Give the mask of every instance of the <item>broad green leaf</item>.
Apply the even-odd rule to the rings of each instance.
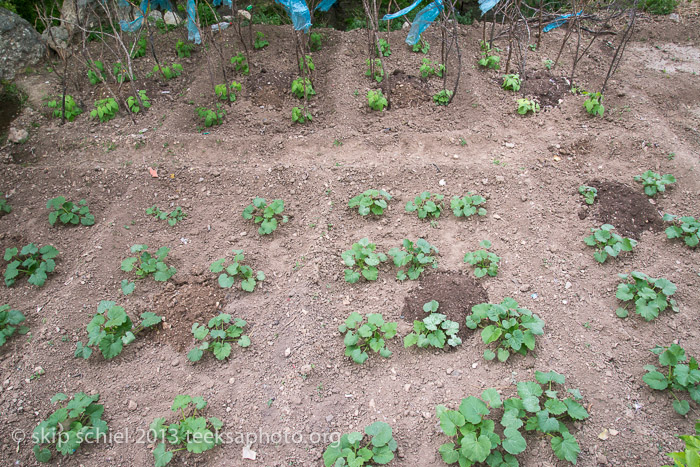
[[[562,437],[555,436],[551,440],[551,445],[555,454],[559,459],[566,460],[576,465],[578,455],[580,452],[580,448],[575,438],[570,433],[563,433]]]
[[[470,396],[462,400],[458,411],[463,415],[466,421],[473,424],[479,424],[482,420],[482,416],[488,415],[489,411],[485,403],[479,399],[473,396]]]
[[[465,425],[465,418],[462,413],[455,411],[446,411],[440,415],[439,414],[440,425],[444,433],[448,436],[455,436],[457,433],[457,429]]]
[[[173,455],[173,451],[167,451],[165,443],[159,443],[153,452],[155,461],[155,467],[163,467],[167,465],[172,459]]]
[[[389,443],[392,438],[392,429],[390,425],[384,422],[380,421],[376,421],[370,425],[365,428],[365,433],[372,437],[371,444],[376,447],[380,447],[385,445]]]
[[[526,441],[521,434],[516,428],[511,427],[507,427],[504,431],[505,438],[502,443],[502,445],[505,451],[513,455],[517,455],[521,453],[526,449],[527,445]]]

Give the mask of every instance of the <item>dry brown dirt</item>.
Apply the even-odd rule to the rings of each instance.
[[[368,110],[365,95],[375,85],[364,76],[365,33],[324,30],[324,49],[314,54],[316,96],[312,100],[313,124],[293,126],[289,115],[297,101],[288,91],[295,67],[290,27],[262,27],[271,46],[252,55],[250,77],[238,77],[244,90],[219,127],[198,132],[194,108],[213,103],[206,61],[201,51],[182,61],[184,75],[166,84],[140,78],[136,87],[147,89],[154,105],[133,123],[125,114],[103,125],[86,118],[94,100],[107,92],[75,72],[69,89],[87,112],[64,127],[48,116],[42,97],[59,92],[55,76],[43,70],[18,81],[30,94],[30,105],[13,125],[31,129],[28,142],[1,148],[0,187],[14,210],[0,219],[0,249],[31,243],[55,245],[61,252],[56,271],[41,289],[22,281],[0,289],[0,301],[24,312],[32,335],[13,338],[0,349],[0,464],[35,465],[31,441],[14,442],[13,432],[29,433],[52,409],[49,399],[57,392],[99,392],[111,431],[137,435],[156,417],[170,417],[170,404],[177,394],[201,395],[209,401],[208,414],[223,419],[226,433],[301,434],[302,443],[254,443],[257,461],[241,460],[242,445],[234,442],[201,455],[177,454],[172,465],[243,466],[320,466],[325,436],[357,430],[378,419],[391,423],[400,448],[396,466],[441,466],[437,447],[446,441],[435,416],[435,405],[457,406],[460,400],[492,386],[512,396],[516,381],[533,380],[535,370],[557,370],[582,392],[591,418],[571,426],[582,447],[577,465],[654,466],[669,462],[663,453],[682,447],[676,435],[691,432],[699,409],[693,402],[687,418],[674,413],[670,394],[651,390],[642,382],[643,366],[654,362],[651,347],[678,342],[698,357],[699,253],[665,237],[659,217],[664,212],[700,217],[700,78],[697,74],[700,27],[698,17],[682,17],[681,23],[641,16],[634,38],[606,94],[604,118],[590,118],[582,108],[583,98],[560,89],[570,67],[571,51],[563,53],[562,68],[547,72],[542,61],[556,56],[564,29],[546,34],[541,49],[529,54],[534,80],[524,85],[553,102],[534,117],[515,114],[515,96],[500,89],[500,73],[476,69],[480,25],[461,26],[463,61],[460,87],[451,107],[438,108],[430,100],[442,81],[418,79],[422,55],[410,52],[400,31],[386,35],[393,48],[385,69],[395,76],[393,108],[381,114]],[[394,355],[387,361],[374,355],[361,367],[347,360],[337,327],[352,311],[377,312],[400,323],[401,336],[409,331],[417,300],[428,300],[434,290],[461,320],[474,299],[499,302],[508,295],[546,320],[534,354],[510,358],[506,364],[483,361],[479,334],[465,332],[464,345],[452,351],[404,350],[399,337],[388,344]],[[383,251],[420,236],[439,248],[439,269],[427,271],[421,282],[397,282],[394,267],[382,266],[378,282],[344,283],[340,253],[365,236]],[[73,359],[73,352],[100,300],[115,300],[133,316],[149,310],[166,316],[166,326],[140,337],[112,361]],[[675,282],[680,313],[665,312],[653,322],[615,317],[617,274],[636,270]],[[194,365],[185,356],[194,343],[189,327],[222,311],[246,319],[252,346],[235,350],[226,363],[210,356]],[[405,203],[425,189],[451,197],[473,191],[487,197],[487,217],[463,220],[446,213],[434,227],[403,211]],[[171,247],[169,260],[179,271],[168,284],[140,280],[133,295],[122,296],[120,263],[134,243]],[[87,446],[55,465],[152,466],[151,444],[133,441]],[[640,242],[634,252],[600,265],[581,239],[603,221],[624,223]],[[220,289],[208,265],[235,249],[244,249],[247,262],[268,278],[254,293]],[[271,236],[261,237],[240,212],[256,196],[283,199],[291,220]],[[58,195],[87,200],[98,221],[91,227],[50,227],[45,201]],[[599,89],[614,50],[602,40],[579,66],[576,83],[585,89]],[[395,197],[382,219],[365,219],[346,207],[350,197],[370,188],[385,188]],[[476,280],[461,258],[487,238],[502,261],[498,277]],[[523,466],[566,465],[555,457],[545,436],[529,433],[527,451],[518,457]],[[676,175],[678,182],[651,203],[632,177],[649,169]],[[179,205],[189,216],[173,228],[146,215],[153,203],[168,209]],[[601,185],[600,204],[586,208],[576,188],[591,180]],[[175,61],[174,44],[183,32],[158,37],[162,61]],[[439,58],[438,31],[427,31],[431,61]],[[225,53],[231,56],[240,49],[231,32],[227,30]],[[138,64],[142,76],[154,63],[144,57]],[[159,178],[150,177],[147,167],[157,167]],[[304,365],[314,365],[309,375],[300,373]],[[40,365],[46,374],[31,378]],[[618,433],[600,440],[603,430]]]

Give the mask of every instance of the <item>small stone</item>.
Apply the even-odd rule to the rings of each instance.
[[[678,23],[680,22],[680,18],[679,14],[675,13],[671,13],[668,18],[672,21],[676,23]]]
[[[515,146],[515,144],[511,142],[507,142],[503,145],[507,148],[514,148]]]
[[[369,403],[369,407],[372,409],[376,409],[376,404],[374,399],[370,399]]]
[[[183,20],[176,13],[169,11],[168,11],[164,14],[163,18],[164,22],[168,25],[177,25]]]
[[[291,350],[290,348],[286,348],[284,352],[285,357],[289,357],[291,354]]]
[[[411,387],[411,384],[405,384],[403,389],[404,389],[405,392],[409,392]]]
[[[570,289],[572,286],[571,282],[566,282],[565,287],[565,289]]]
[[[475,369],[477,368],[479,364],[478,362],[474,362],[472,365],[472,368]]]
[[[207,384],[207,388],[210,389],[212,389],[214,386],[214,381],[209,381]]]
[[[505,180],[504,176],[498,175],[495,178],[497,183],[503,183]]]
[[[240,236],[243,237],[247,235],[247,232],[244,231],[240,233]]]
[[[531,289],[531,285],[527,284],[525,284],[521,286],[520,289],[521,292],[527,292]]]
[[[501,218],[501,216],[497,214],[494,214],[492,217],[497,220],[500,220]]]
[[[245,19],[249,21],[251,20],[251,13],[246,10],[242,10],[242,9],[237,11],[237,14]]]
[[[312,366],[309,364],[304,364],[300,369],[300,373],[303,375],[308,376],[312,371]]]
[[[171,361],[171,366],[176,367],[179,365],[179,360],[180,359],[176,358]]]
[[[26,129],[17,129],[13,127],[9,130],[7,138],[9,142],[17,144],[24,142],[28,137],[29,135]]]
[[[136,410],[138,406],[138,405],[135,401],[131,400],[129,400],[128,403],[128,409],[132,411]]]
[[[445,186],[446,185],[446,181],[443,179],[442,178],[439,182],[440,187],[441,186]]]
[[[444,385],[445,384],[441,381],[439,379],[436,383],[436,387],[438,388],[442,388]]]
[[[599,464],[607,465],[608,461],[606,456],[602,454],[598,454],[596,458],[596,462]]]
[[[454,369],[450,367],[451,368],[447,368],[446,371],[447,374],[450,375],[453,373]]]
[[[228,382],[230,383],[228,384],[234,384],[236,380],[234,377],[231,377]]]

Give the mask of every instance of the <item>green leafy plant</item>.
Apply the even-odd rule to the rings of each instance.
[[[103,63],[100,61],[97,60],[88,62],[91,68],[87,70],[87,74],[89,81],[91,85],[97,85],[105,80],[104,73],[105,69]]]
[[[438,267],[437,257],[431,255],[439,253],[438,249],[420,237],[415,243],[405,238],[402,244],[403,249],[396,247],[390,249],[387,253],[393,260],[395,266],[400,268],[397,274],[397,279],[401,281],[406,279],[417,280],[427,266],[432,266],[433,269]]]
[[[244,256],[243,250],[233,250],[234,258],[227,267],[226,264],[226,258],[222,258],[212,263],[210,267],[210,271],[216,273],[220,273],[218,279],[218,283],[221,288],[230,288],[234,285],[236,277],[241,281],[241,289],[248,292],[253,292],[258,282],[265,281],[265,275],[262,271],[258,271],[254,277],[253,273],[253,269],[249,266],[243,264]]]
[[[513,91],[519,91],[521,86],[521,80],[518,73],[514,74],[508,74],[503,76],[504,80],[502,86],[503,89]]]
[[[581,448],[564,421],[570,420],[580,421],[590,417],[585,408],[578,402],[582,397],[578,389],[569,389],[560,397],[561,390],[555,390],[553,384],[564,385],[565,376],[553,371],[547,373],[535,371],[535,381],[517,382],[517,396],[502,400],[496,388],[489,388],[482,392],[481,398],[470,396],[462,400],[458,410],[448,410],[443,404],[435,407],[442,431],[448,436],[455,437],[454,441],[441,445],[439,451],[445,463],[466,466],[484,462],[490,466],[519,466],[516,456],[526,450],[527,442],[520,430],[524,426],[526,431],[536,431],[549,436],[552,449],[558,458],[575,464]],[[503,429],[502,436],[495,432],[495,420],[486,418],[495,409],[503,408],[503,412],[499,423]]]
[[[484,249],[466,253],[464,257],[464,262],[469,264],[475,267],[474,274],[478,279],[487,275],[493,277],[497,276],[499,263],[501,258],[495,254],[486,250],[491,247],[491,242],[487,240],[484,240],[479,243]]]
[[[133,48],[132,47],[131,58],[134,59],[145,56],[147,49],[147,42],[146,38],[140,38],[137,42]]]
[[[137,334],[162,322],[162,317],[150,312],[141,313],[141,323],[135,327],[132,319],[127,315],[123,307],[117,306],[115,302],[102,300],[98,306],[96,314],[87,326],[88,340],[86,346],[81,342],[77,343],[74,355],[77,358],[89,359],[93,351],[92,347],[97,346],[105,359],[109,360],[120,354],[125,346],[133,342]]]
[[[329,445],[323,453],[323,461],[325,467],[351,466],[356,467],[370,466],[370,462],[381,465],[387,464],[393,460],[398,446],[392,434],[392,427],[383,421],[376,421],[364,429],[365,436],[359,432],[352,432],[341,436],[340,440]]]
[[[265,39],[265,34],[259,31],[255,31],[255,41],[253,44],[253,48],[254,46],[256,51],[257,50],[262,49],[266,47],[271,44]]]
[[[656,15],[669,15],[673,12],[680,2],[680,0],[645,0],[640,3],[641,7],[646,11]]]
[[[589,246],[594,247],[598,250],[594,253],[594,257],[598,262],[603,263],[610,257],[616,258],[620,252],[630,252],[637,244],[636,240],[629,238],[624,238],[617,234],[612,232],[615,228],[609,224],[604,224],[598,229],[591,229],[592,235],[584,238],[584,242]]]
[[[256,37],[254,43],[254,47],[256,50],[261,49],[269,45],[269,41],[266,40],[265,37],[264,33],[257,31],[256,33]]]
[[[66,200],[64,196],[61,196],[51,199],[47,203],[47,208],[52,210],[49,214],[49,223],[53,226],[59,220],[63,225],[68,224],[90,226],[95,223],[94,215],[89,212],[89,208],[85,199],[81,200],[76,204]]]
[[[371,109],[377,111],[382,111],[388,106],[388,102],[381,89],[379,90],[369,90],[367,96],[368,100],[368,104]]]
[[[251,204],[245,208],[242,215],[244,219],[253,219],[255,224],[261,224],[257,232],[261,235],[266,235],[271,234],[278,228],[279,222],[288,223],[288,216],[282,214],[284,210],[284,201],[280,199],[274,200],[268,205],[265,199],[260,197],[256,197]]]
[[[405,212],[417,212],[419,218],[424,219],[428,218],[437,219],[439,218],[443,208],[442,200],[444,199],[444,195],[438,194],[434,194],[426,191],[415,197],[413,201],[408,202],[405,207]]]
[[[354,197],[349,201],[348,205],[351,209],[357,207],[360,215],[365,216],[369,215],[370,213],[377,216],[381,216],[387,208],[388,204],[387,202],[392,199],[391,195],[384,190],[378,190],[370,189]]]
[[[670,226],[665,230],[668,239],[682,238],[687,246],[694,248],[700,243],[700,223],[694,217],[688,216],[683,216],[678,219],[678,223]],[[677,216],[665,214],[662,220],[673,222]]]
[[[247,59],[245,55],[240,51],[238,54],[232,57],[230,61],[235,67],[235,71],[244,75],[249,75],[249,67]]]
[[[377,50],[377,54],[381,57],[386,57],[391,55],[391,50],[390,45],[386,39],[382,38],[381,37],[378,41]]]
[[[9,214],[12,210],[12,206],[8,204],[6,199],[3,193],[1,191],[0,193],[0,217],[4,216],[5,214]]]
[[[655,196],[659,192],[665,192],[666,188],[666,185],[670,185],[676,182],[676,178],[671,174],[667,174],[662,176],[658,173],[648,170],[642,174],[634,177],[635,181],[643,183],[644,191],[647,196],[651,197]]]
[[[152,74],[159,74],[165,78],[166,80],[170,80],[177,77],[181,75],[183,68],[181,64],[174,63],[169,66],[167,65],[163,65],[159,67],[159,65],[155,65],[152,70]]]
[[[151,107],[151,102],[147,95],[145,90],[137,90],[138,98],[135,96],[129,96],[127,99],[127,106],[131,112],[136,114],[140,112],[142,109],[145,110]]]
[[[424,58],[421,65],[419,69],[420,74],[422,78],[426,79],[432,75],[436,74],[435,68],[429,58]]]
[[[678,307],[675,299],[668,299],[676,292],[677,286],[667,279],[663,278],[652,278],[645,274],[640,272],[633,271],[631,274],[617,274],[624,281],[617,286],[616,297],[621,301],[626,302],[623,307],[617,308],[616,313],[618,317],[623,318],[628,317],[628,306],[633,303],[635,307],[635,312],[641,316],[648,322],[658,317],[659,313],[663,311],[670,306],[673,311],[678,312]],[[627,282],[630,277],[634,283]]]
[[[396,336],[398,323],[396,322],[385,322],[381,314],[372,313],[367,315],[366,320],[357,312],[352,312],[343,324],[338,327],[338,331],[342,334],[344,334],[345,356],[350,357],[356,364],[363,364],[368,358],[367,349],[371,350],[385,358],[389,358],[393,353],[386,348],[386,341]]]
[[[517,101],[517,113],[521,115],[525,115],[529,112],[535,113],[539,112],[540,108],[539,104],[533,100],[524,98],[518,98]]]
[[[384,78],[384,71],[381,59],[377,58],[371,62],[369,58],[366,61],[367,71],[366,69],[365,75],[374,79],[377,83],[381,83]]]
[[[501,49],[495,48],[492,50],[488,43],[481,41],[481,57],[478,61],[478,65],[482,67],[497,70],[500,68],[500,57],[493,52],[499,52]]]
[[[310,96],[316,95],[316,93],[309,78],[303,78],[299,77],[292,82],[291,87],[291,91],[297,98],[302,99],[307,98]]]
[[[438,105],[446,106],[448,105],[453,94],[453,91],[444,89],[437,93],[433,96],[433,100],[437,106]]]
[[[175,47],[178,58],[183,58],[190,57],[195,48],[194,44],[187,42],[183,42],[180,38],[176,43]]]
[[[196,323],[192,325],[192,332],[196,341],[204,341],[198,346],[191,350],[187,355],[188,361],[197,362],[202,358],[204,351],[211,351],[217,360],[223,360],[229,357],[232,351],[232,344],[237,343],[241,347],[245,348],[251,345],[251,341],[248,336],[243,334],[244,330],[248,323],[245,320],[238,318],[233,319],[233,324],[231,324],[232,317],[230,314],[222,313],[210,319],[207,325]]]
[[[116,62],[113,66],[113,73],[117,82],[120,84],[131,81],[131,74],[129,73],[129,69],[120,62]]]
[[[497,357],[500,362],[506,362],[513,351],[525,356],[529,350],[535,350],[535,336],[543,334],[544,321],[528,309],[519,307],[517,301],[507,296],[500,304],[482,303],[472,307],[472,313],[466,317],[466,326],[470,329],[482,328],[481,336],[483,342],[487,345],[496,342],[496,352],[487,348],[484,352],[484,358],[489,361]]]
[[[477,214],[480,216],[484,216],[487,214],[487,210],[483,206],[487,202],[485,198],[477,194],[470,193],[462,198],[455,196],[451,199],[451,208],[455,217],[463,217],[467,218]]]
[[[96,403],[99,399],[99,393],[89,396],[82,392],[78,392],[70,399],[66,394],[58,393],[51,398],[52,405],[62,401],[61,407],[54,411],[33,430],[32,437],[34,443],[33,452],[38,462],[46,463],[50,461],[52,457],[51,447],[64,456],[74,454],[83,442],[89,444],[105,438],[108,431],[108,425],[102,418],[105,406]]]
[[[27,334],[29,330],[28,327],[19,325],[27,319],[20,311],[12,309],[11,310],[9,305],[5,304],[5,305],[0,306],[0,347],[4,345],[11,336],[16,332],[21,335]]]
[[[412,51],[415,52],[419,52],[425,54],[427,54],[430,48],[430,44],[425,40],[422,38],[412,46]]]
[[[170,250],[168,247],[161,247],[152,256],[148,251],[148,245],[136,244],[131,247],[130,252],[140,254],[135,257],[128,257],[121,262],[121,270],[127,272],[134,271],[138,279],[142,279],[152,274],[155,281],[164,282],[168,280],[177,272],[175,267],[169,266],[164,262]]]
[[[68,95],[65,95],[65,119],[71,122],[74,121],[76,117],[82,113],[82,109],[79,108],[72,96]],[[57,118],[62,118],[62,106],[63,96],[61,95],[55,99],[48,102],[47,105],[49,108],[54,109],[52,115]]]
[[[589,114],[593,116],[601,116],[604,114],[603,95],[599,92],[594,93],[586,93],[588,96],[583,105],[587,112]]]
[[[117,101],[113,98],[107,98],[95,101],[95,108],[90,113],[90,118],[98,118],[100,122],[104,123],[116,117],[116,113],[118,112],[119,108]]]
[[[219,418],[213,417],[206,418],[199,413],[207,407],[207,402],[201,397],[192,397],[188,395],[179,395],[174,398],[171,410],[178,413],[179,421],[168,425],[164,417],[157,418],[149,425],[149,440],[152,435],[158,443],[153,452],[156,467],[165,467],[172,459],[175,452],[183,450],[196,454],[200,454],[211,449],[220,444],[222,440],[218,433],[223,426],[223,422]],[[169,450],[167,445],[171,446],[175,449]]]
[[[593,187],[583,185],[578,188],[578,192],[584,197],[586,203],[590,205],[594,204],[595,200],[597,196],[597,189]]]
[[[345,282],[352,283],[357,283],[361,275],[371,282],[377,280],[378,274],[378,270],[377,266],[382,262],[386,261],[387,257],[384,253],[376,252],[376,245],[370,242],[368,238],[363,238],[358,242],[353,244],[351,249],[343,252],[341,255],[344,263],[349,268],[344,270]]]
[[[8,287],[12,286],[20,275],[28,276],[28,282],[33,285],[40,287],[44,285],[48,273],[54,272],[55,268],[55,258],[59,255],[59,251],[54,247],[50,245],[46,245],[40,248],[31,243],[19,250],[15,247],[6,249],[3,259],[9,263],[6,268],[4,275],[5,283]]]
[[[315,52],[321,50],[322,46],[322,35],[319,33],[312,32],[309,37],[309,45],[310,51]]]
[[[313,118],[311,113],[303,108],[293,107],[292,112],[292,122],[295,123],[303,124],[307,122],[312,122]]]
[[[151,207],[146,209],[146,214],[154,217],[159,220],[166,220],[170,226],[175,226],[178,222],[182,221],[187,217],[187,213],[185,213],[178,205],[173,211],[169,212],[161,211],[155,204]]]
[[[684,442],[685,446],[683,451],[667,453],[666,455],[670,457],[674,460],[674,467],[693,467],[700,465],[698,462],[700,459],[700,419],[695,422],[695,435],[682,435],[676,436]],[[673,466],[666,465],[662,467],[671,467]]]
[[[223,123],[223,119],[226,114],[226,110],[223,109],[220,103],[217,103],[215,109],[211,109],[204,107],[200,107],[196,108],[197,115],[203,123],[206,128],[208,128],[216,125],[220,125]]]
[[[299,58],[299,68],[300,72],[303,72],[305,65],[308,70],[308,71],[312,73],[315,69],[315,66],[311,55],[305,55],[305,60],[300,57]]]
[[[655,365],[645,365],[644,369],[648,372],[643,377],[644,382],[654,390],[669,390],[674,398],[673,405],[675,411],[681,415],[686,415],[690,409],[688,401],[679,399],[674,391],[687,391],[695,402],[700,404],[700,370],[696,358],[687,356],[685,350],[676,343],[668,347],[657,346],[649,350],[659,357],[659,363],[662,371],[657,370]],[[668,369],[663,370],[664,366]]]
[[[457,335],[459,331],[459,323],[447,319],[446,315],[437,312],[440,303],[435,300],[429,302],[424,304],[423,309],[429,315],[421,321],[417,320],[414,321],[413,332],[404,337],[404,347],[408,348],[415,345],[419,348],[433,347],[443,349],[446,343],[451,347],[455,347],[461,345],[462,341]]]
[[[555,62],[550,59],[545,59],[543,62],[544,65],[547,70],[551,70]]]

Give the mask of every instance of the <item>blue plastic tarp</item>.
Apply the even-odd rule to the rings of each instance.
[[[119,22],[121,30],[127,32],[134,32],[142,27],[143,17],[149,9],[154,10],[159,8],[163,10],[173,10],[170,0],[142,0],[139,8],[143,14],[133,21],[129,22],[122,20]],[[119,0],[119,7],[125,7],[129,6],[128,0]]]
[[[479,0],[479,6],[482,16],[493,8],[500,0]]]
[[[416,0],[414,3],[403,9],[395,13],[391,14],[387,14],[381,19],[384,20],[392,20],[405,15],[407,14],[418,6],[422,1],[423,0]]]
[[[188,22],[187,26],[188,32],[188,40],[194,41],[197,45],[201,43],[201,37],[196,22],[196,13],[197,15],[195,0],[188,0],[186,11],[187,12]]]
[[[322,0],[317,6],[314,11],[320,11],[325,12],[329,10],[336,2],[338,0]]]
[[[566,23],[571,16],[574,16],[571,14],[567,14],[558,17],[558,19],[547,25],[543,28],[543,32],[548,32],[561,26]],[[576,16],[579,16],[583,13],[583,9],[576,14]]]
[[[311,20],[309,8],[304,0],[274,0],[278,3],[282,5],[292,21],[295,30],[301,30],[307,33],[311,26]]]
[[[427,29],[443,10],[444,6],[441,0],[436,0],[421,10],[416,16],[406,39],[406,43],[411,46],[416,44],[420,39],[421,34]]]

